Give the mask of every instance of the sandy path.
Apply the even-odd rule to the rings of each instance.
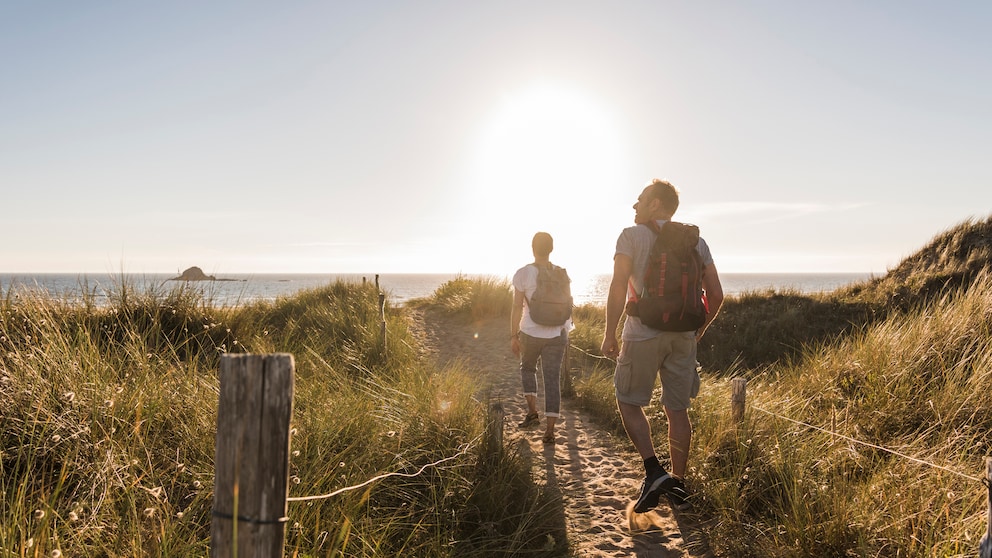
[[[584,557],[618,557],[663,558],[707,556],[703,539],[690,513],[674,513],[665,499],[654,511],[635,515],[631,509],[641,481],[640,462],[636,453],[611,437],[567,399],[562,401],[562,416],[556,428],[557,444],[542,444],[543,424],[532,429],[520,430],[516,426],[526,415],[526,406],[521,394],[517,360],[510,351],[507,320],[503,318],[472,323],[430,312],[412,312],[413,328],[429,355],[441,365],[461,361],[479,377],[480,391],[502,401],[507,415],[504,431],[507,442],[516,445],[522,455],[531,460],[536,482],[546,484],[549,491],[561,496],[563,519],[572,555]],[[543,386],[539,385],[539,408],[543,408]]]

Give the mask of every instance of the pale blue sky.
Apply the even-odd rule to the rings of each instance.
[[[507,274],[530,259],[530,237],[542,229],[557,239],[553,259],[577,273],[610,273],[616,236],[633,219],[632,202],[651,177],[667,178],[683,191],[678,219],[698,223],[722,271],[885,271],[949,227],[992,213],[992,3],[891,1],[633,2],[507,2],[0,2],[0,204],[0,272],[171,272],[196,264],[211,273],[262,272],[366,273],[453,272]]]

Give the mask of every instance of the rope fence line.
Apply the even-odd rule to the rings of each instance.
[[[988,501],[987,523],[985,531],[979,544],[979,558],[992,558],[992,456],[985,457],[986,477],[982,478],[966,474],[948,467],[939,465],[883,446],[862,441],[852,437],[782,415],[762,408],[752,403],[750,407],[772,417],[827,434],[857,444],[876,449],[925,466],[945,471],[965,479],[979,482],[986,488]],[[734,377],[732,381],[731,405],[733,417],[739,428],[744,424],[746,401],[746,388],[747,380],[742,377]]]
[[[591,358],[602,360],[606,360],[611,362],[615,362],[615,359],[608,357],[600,355],[596,355],[584,350],[581,348],[573,344],[569,344],[569,347],[580,352],[581,353]]]
[[[761,408],[751,403],[751,408],[783,420],[812,429],[858,444],[880,450],[905,459],[924,465],[951,473],[967,479],[979,482],[988,486],[988,480],[966,474],[947,467],[935,464],[888,448],[867,442],[862,441],[846,435],[830,431],[830,430],[784,416]]]
[[[880,450],[899,457],[933,468],[945,471],[969,480],[976,481],[983,484],[992,492],[992,482],[986,478],[981,478],[963,473],[945,466],[938,465],[919,458],[914,457],[883,446],[862,441],[852,437],[772,412],[753,404],[749,405],[754,409],[779,419],[815,430],[858,444]],[[570,344],[571,348],[591,358],[615,362],[615,359],[590,353],[575,345]]]
[[[417,472],[413,473],[391,472],[378,475],[358,484],[341,488],[330,493],[319,495],[295,497],[287,497],[286,502],[296,502],[320,500],[331,498],[340,494],[362,488],[380,480],[391,477],[399,477],[412,478],[418,476],[431,467],[436,467],[444,463],[458,458],[467,454],[470,449],[474,446],[481,436],[469,443],[461,450],[456,454],[422,466]]]

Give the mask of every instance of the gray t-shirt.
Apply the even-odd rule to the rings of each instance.
[[[633,265],[631,276],[634,291],[630,291],[632,285],[628,284],[627,300],[632,300],[636,293],[638,297],[643,290],[643,280],[651,248],[656,237],[653,231],[646,225],[640,224],[623,229],[617,241],[615,256],[621,254],[631,257]],[[638,317],[627,316],[622,333],[622,340],[638,341],[649,339],[662,333],[642,324]],[[700,255],[704,267],[714,263],[712,255],[706,242],[700,237],[697,247],[697,251]],[[658,225],[662,226],[667,220],[657,220]]]

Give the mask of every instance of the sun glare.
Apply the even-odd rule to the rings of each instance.
[[[504,246],[511,228],[515,238],[527,242],[535,231],[544,230],[556,235],[556,246],[585,244],[582,223],[595,218],[604,193],[626,173],[625,147],[616,119],[603,103],[579,90],[559,85],[540,84],[508,94],[486,120],[477,144],[468,195],[469,211],[478,214],[487,222],[500,221],[508,226],[492,232],[500,236]],[[514,256],[519,259],[519,246],[511,246]]]

